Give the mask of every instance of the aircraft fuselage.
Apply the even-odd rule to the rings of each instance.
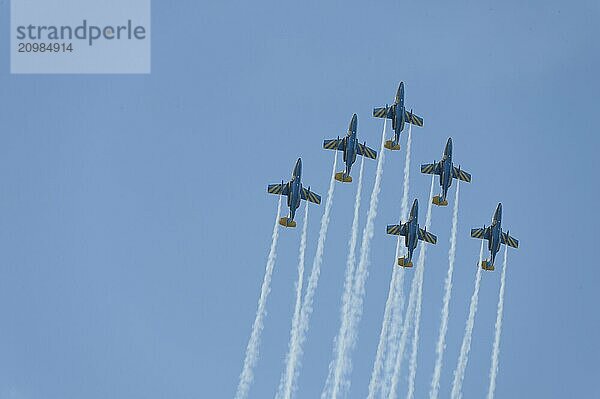
[[[490,238],[488,242],[488,248],[490,252],[491,256],[490,263],[494,265],[495,258],[500,248],[501,244],[501,239],[502,231],[501,227],[502,209],[502,205],[499,203],[493,216],[492,223],[490,227]]]
[[[445,149],[441,162],[440,184],[442,188],[442,192],[441,196],[444,201],[446,200],[448,190],[452,184],[453,177],[452,176],[453,165],[452,156],[452,140],[453,139],[449,138],[447,143]]]
[[[405,124],[405,116],[404,93],[404,85],[401,81],[395,98],[394,109],[394,113],[392,121],[392,127],[394,131],[394,142],[398,143],[400,139],[400,135],[404,128]]]
[[[343,139],[345,143],[343,155],[343,159],[346,165],[346,175],[350,175],[351,168],[353,164],[356,160],[358,148],[357,131],[357,116],[358,115],[354,114],[350,123],[348,131],[346,137]]]
[[[418,202],[415,198],[410,213],[409,219],[407,222],[407,234],[405,237],[405,244],[408,250],[408,256],[407,256],[409,263],[412,259],[413,252],[417,245],[418,241],[418,228],[419,230],[418,221]]]
[[[290,212],[290,219],[294,220],[295,212],[300,205],[301,199],[302,186],[301,182],[302,164],[301,159],[298,159],[293,170],[287,202]]]

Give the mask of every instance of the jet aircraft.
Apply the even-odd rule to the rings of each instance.
[[[440,161],[429,164],[421,165],[421,173],[439,175],[440,177],[441,195],[437,196],[434,196],[432,200],[433,204],[440,206],[445,206],[448,204],[447,199],[447,193],[449,188],[452,184],[452,179],[458,179],[467,182],[471,182],[471,175],[465,171],[461,170],[460,165],[457,169],[453,164],[452,159],[452,139],[449,137],[444,152]]]
[[[400,146],[399,142],[400,138],[400,133],[403,131],[405,123],[409,123],[417,126],[422,127],[424,122],[422,118],[406,110],[404,103],[404,83],[401,81],[395,98],[395,102],[389,107],[386,103],[386,107],[374,108],[373,112],[373,116],[379,118],[391,119],[394,132],[394,138],[385,142],[384,147],[391,150],[400,150]]]
[[[350,175],[351,168],[356,159],[357,155],[365,156],[372,159],[376,159],[377,155],[376,151],[366,146],[366,143],[362,144],[358,142],[357,135],[357,115],[354,114],[349,125],[348,131],[346,135],[343,139],[338,138],[324,141],[323,148],[332,150],[343,151],[343,159],[346,165],[345,171],[339,172],[335,174],[335,179],[341,182],[352,182],[352,178]]]
[[[296,222],[294,219],[296,210],[299,208],[301,200],[306,200],[318,204],[321,202],[321,197],[317,194],[311,191],[310,188],[304,188],[301,182],[302,163],[300,157],[294,167],[291,179],[289,182],[285,183],[283,181],[279,184],[270,184],[267,189],[268,193],[287,196],[287,204],[289,208],[289,217],[280,217],[279,224],[285,227],[296,227]]]
[[[429,243],[436,244],[437,240],[436,236],[419,227],[418,222],[418,200],[415,198],[411,209],[409,219],[407,222],[396,225],[387,225],[387,234],[396,235],[400,235],[405,237],[405,245],[408,249],[408,253],[407,257],[398,258],[398,265],[404,267],[413,267],[412,258],[413,252],[417,245],[418,240],[424,241]]]
[[[484,260],[481,262],[481,266],[484,270],[493,271],[495,258],[500,248],[501,244],[504,244],[514,248],[518,248],[519,244],[518,240],[511,236],[510,236],[508,232],[503,232],[501,227],[502,209],[502,204],[499,203],[494,213],[491,226],[487,227],[472,229],[471,232],[471,237],[486,240],[488,240],[488,248],[491,255],[489,260]]]

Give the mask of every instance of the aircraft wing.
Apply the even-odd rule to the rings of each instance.
[[[441,171],[441,168],[438,161],[437,163],[427,164],[425,164],[421,165],[421,173],[427,174],[431,174],[440,175]]]
[[[280,184],[272,184],[268,185],[267,192],[271,194],[280,195],[288,195],[289,191],[289,187],[288,183],[282,183],[284,184],[278,183]]]
[[[423,127],[424,123],[424,119],[408,111],[405,111],[405,118],[408,123],[421,127]]]
[[[453,178],[458,179],[462,181],[469,182],[471,182],[471,177],[470,173],[464,171],[457,168],[453,166],[452,175]]]
[[[332,139],[330,140],[324,140],[323,147],[325,149],[344,151],[344,140],[342,139]]]
[[[506,233],[502,232],[501,237],[501,243],[502,243],[509,246],[514,248],[518,248],[519,244],[518,240]]]
[[[387,234],[394,235],[406,236],[407,232],[406,223],[402,223],[400,224],[392,225],[388,225],[386,230]]]
[[[419,228],[418,235],[418,239],[432,244],[436,244],[437,240],[437,237],[433,234],[430,233],[423,229]]]
[[[302,188],[301,195],[301,199],[317,204],[321,203],[321,196],[305,188]]]
[[[376,159],[377,155],[376,151],[363,144],[358,143],[358,154],[367,157],[367,158]]]
[[[376,108],[373,109],[373,116],[378,118],[382,118],[393,119],[393,104],[392,106],[388,106],[384,107]]]
[[[479,228],[471,229],[471,237],[481,239],[488,239],[489,241],[490,235],[490,230],[489,226],[484,228]]]

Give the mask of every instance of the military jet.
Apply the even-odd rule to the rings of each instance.
[[[491,226],[487,227],[472,229],[471,232],[471,237],[486,240],[488,240],[488,248],[491,255],[490,260],[484,260],[481,262],[481,266],[484,270],[493,271],[495,258],[500,248],[501,244],[504,244],[514,248],[518,248],[519,242],[507,232],[503,232],[501,228],[502,208],[502,204],[499,203],[494,213]]]
[[[417,245],[418,240],[424,241],[429,243],[436,244],[437,240],[436,236],[419,227],[418,222],[418,200],[415,198],[411,209],[409,219],[407,222],[396,225],[387,225],[387,234],[405,236],[405,245],[408,249],[408,256],[404,257],[398,258],[398,265],[404,267],[413,267],[412,258],[413,252]]]
[[[289,208],[289,216],[280,218],[279,224],[285,227],[296,227],[296,221],[294,221],[295,212],[299,208],[301,200],[306,200],[313,203],[320,204],[321,198],[319,195],[311,191],[310,188],[304,188],[301,182],[302,163],[300,157],[294,167],[291,180],[285,184],[283,181],[279,184],[270,184],[267,189],[268,193],[278,195],[283,195],[287,196],[287,204]]]
[[[406,110],[404,103],[404,83],[400,81],[394,104],[379,108],[374,108],[373,112],[373,116],[379,118],[391,119],[394,132],[394,138],[385,142],[384,147],[391,150],[400,150],[400,146],[399,142],[400,138],[400,133],[403,131],[405,123],[409,123],[418,126],[422,127],[424,122],[422,118]]]
[[[421,165],[421,173],[439,175],[440,177],[440,184],[442,191],[440,196],[434,196],[432,200],[433,204],[440,206],[446,206],[448,203],[446,196],[449,188],[452,184],[452,179],[458,179],[467,182],[471,182],[471,175],[465,171],[461,170],[460,166],[457,168],[453,166],[452,157],[452,139],[449,137],[444,152],[440,161],[429,164]]]
[[[356,159],[357,154],[363,156],[373,159],[376,159],[377,155],[376,151],[366,146],[366,143],[362,144],[358,142],[356,135],[357,131],[357,115],[354,114],[349,125],[348,131],[346,135],[343,139],[338,138],[324,141],[323,148],[332,150],[343,151],[343,159],[346,165],[345,171],[336,173],[334,178],[338,181],[347,183],[352,182],[352,178],[350,175],[351,168]]]

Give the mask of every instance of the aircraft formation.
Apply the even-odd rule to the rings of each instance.
[[[344,183],[352,183],[351,168],[358,155],[372,159],[377,159],[377,152],[367,146],[366,142],[360,143],[357,137],[357,115],[353,114],[346,136],[342,138],[324,140],[323,149],[343,152],[343,160],[345,164],[345,170],[335,174],[335,180]],[[290,215],[280,218],[279,224],[285,227],[296,227],[295,214],[302,200],[320,204],[322,197],[303,186],[301,180],[302,163],[299,157],[294,167],[290,182],[267,185],[267,193],[286,196]],[[400,82],[393,104],[373,109],[373,117],[391,120],[394,137],[385,141],[384,148],[393,151],[400,150],[400,136],[407,123],[420,127],[424,126],[423,118],[406,109],[404,99],[405,95],[404,82]],[[452,155],[453,148],[452,139],[448,138],[442,157],[439,161],[421,165],[421,173],[439,176],[440,194],[433,197],[432,202],[437,206],[448,206],[447,193],[454,179],[471,183],[471,174],[454,165]],[[408,220],[399,224],[388,225],[386,230],[387,234],[405,237],[404,244],[408,252],[407,256],[398,258],[397,265],[404,267],[413,267],[412,255],[419,241],[436,244],[437,236],[419,227],[418,218],[418,200],[414,199]],[[502,204],[498,203],[489,227],[471,229],[471,237],[488,241],[489,259],[483,260],[480,265],[485,271],[493,271],[496,256],[502,244],[515,248],[519,247],[519,241],[501,229]]]
[[[399,152],[401,135],[408,125],[402,208],[402,222],[386,225],[386,234],[398,237],[394,263],[401,268],[394,267],[384,313],[380,337],[370,382],[368,399],[373,399],[380,389],[382,396],[397,397],[396,388],[409,331],[413,330],[408,390],[408,398],[413,399],[425,258],[427,244],[437,244],[439,238],[429,230],[432,206],[448,207],[448,192],[456,180],[447,274],[438,340],[435,370],[432,380],[432,392],[438,392],[440,383],[439,378],[443,360],[454,264],[458,218],[459,182],[471,183],[471,174],[454,163],[452,138],[448,138],[440,160],[420,165],[421,174],[432,175],[424,225],[419,222],[419,200],[415,198],[409,212],[408,183],[410,179],[411,126],[424,127],[424,119],[405,107],[405,83],[400,82],[393,104],[373,108],[372,117],[385,119],[379,151]],[[353,182],[352,168],[359,156],[363,157],[358,177],[353,221],[350,236],[340,314],[340,324],[324,389],[321,397],[338,398],[350,384],[351,358],[361,316],[371,239],[374,234],[378,197],[381,186],[384,157],[358,138],[358,117],[353,113],[345,136],[323,140],[323,149],[336,152],[323,212],[314,259],[305,290],[303,286],[308,212],[308,203],[305,209],[299,250],[298,277],[296,288],[296,298],[285,365],[275,399],[292,399],[295,390],[315,292],[318,283],[334,189],[337,183],[348,184]],[[235,399],[246,399],[257,359],[267,297],[276,256],[276,249],[279,226],[286,228],[297,228],[297,211],[303,201],[320,205],[321,196],[302,183],[302,161],[299,157],[294,166],[290,180],[268,185],[267,193],[279,196],[277,217],[274,223],[271,245],[257,311],[248,345]],[[490,225],[471,229],[471,237],[488,241],[489,258],[484,259],[484,244],[481,245],[475,283],[459,357],[452,385],[452,399],[460,398],[465,369],[468,358],[482,270],[493,271],[500,246],[519,248],[518,240],[502,229],[502,204],[498,203]],[[364,158],[378,161],[358,256],[358,225]],[[419,250],[404,317],[401,315],[403,270],[413,267],[413,255],[418,246]],[[496,357],[491,364],[496,364],[500,334],[506,263],[506,251],[500,280],[501,285],[493,353]],[[490,375],[490,393],[487,398],[492,398],[495,385],[494,367]],[[388,139],[386,133],[387,120],[391,120],[393,136]],[[338,151],[342,153],[343,170],[337,170]],[[284,196],[288,210],[286,217],[280,215]],[[435,176],[439,177],[439,194],[434,195]],[[395,341],[389,337],[400,337]],[[437,393],[430,396],[437,399]]]

